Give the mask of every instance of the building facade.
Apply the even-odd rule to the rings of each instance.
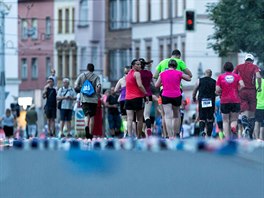
[[[54,66],[58,80],[58,87],[62,86],[61,80],[66,77],[70,79],[72,84],[76,79],[78,71],[77,64],[77,58],[78,54],[77,52],[78,48],[75,39],[75,29],[76,21],[75,17],[76,5],[75,1],[67,1],[55,0],[54,3],[54,43],[54,50],[55,48],[54,57]]]
[[[3,110],[6,108],[10,108],[11,103],[16,103],[19,95],[19,87],[20,81],[18,77],[18,40],[17,36],[18,20],[17,16],[18,8],[18,3],[16,0],[11,2],[7,0],[2,0],[4,1],[0,2],[2,7],[5,11],[5,16],[3,20],[4,20],[4,27],[5,25],[4,32],[1,33],[4,34],[4,41],[2,42],[3,48],[5,53],[3,57],[4,59],[5,83],[5,89],[6,95],[5,102],[1,101],[6,105],[3,105]]]
[[[107,0],[106,2],[105,15],[106,19],[105,28],[105,64],[104,75],[107,76],[112,83],[113,84],[120,79],[123,75],[123,70],[124,66],[130,65],[132,58],[132,32],[131,28],[132,10],[132,0]]]
[[[50,74],[50,71],[53,67],[53,41],[54,37],[53,32],[53,23],[54,19],[53,12],[53,5],[54,5],[52,1],[34,1],[18,0],[18,19],[19,17],[18,26],[18,53],[19,51],[18,64],[19,78],[21,81],[19,88],[19,94],[20,98],[31,98],[33,103],[39,108],[43,107],[42,92],[43,89],[46,84],[46,80]]]

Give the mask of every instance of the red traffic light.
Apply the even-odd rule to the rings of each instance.
[[[189,19],[188,18],[187,23],[188,25],[192,25],[193,24],[193,20]]]
[[[193,11],[186,11],[185,14],[185,29],[189,31],[194,31],[195,27],[195,12]]]

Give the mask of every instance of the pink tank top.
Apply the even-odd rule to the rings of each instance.
[[[163,89],[162,96],[173,98],[181,96],[180,85],[181,84],[182,72],[177,70],[170,70],[170,69],[165,71],[160,74],[162,85],[163,85]]]
[[[130,100],[136,98],[141,98],[145,96],[144,94],[139,88],[137,84],[136,80],[134,76],[135,71],[134,70],[130,70],[126,77],[126,100]]]

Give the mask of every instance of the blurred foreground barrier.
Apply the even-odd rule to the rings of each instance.
[[[227,141],[212,139],[202,139],[198,138],[182,139],[164,139],[155,137],[151,137],[146,139],[132,139],[128,138],[124,139],[116,139],[112,138],[108,139],[104,138],[100,138],[91,140],[87,139],[61,139],[55,138],[41,139],[35,138],[27,140],[10,140],[6,142],[6,140],[0,140],[0,146],[1,150],[11,149],[22,150],[61,150],[66,151],[70,150],[75,149],[86,151],[93,150],[126,150],[149,151],[154,151],[152,152],[168,150],[175,151],[183,151],[198,152],[196,151],[214,152],[223,155],[231,155],[240,152],[248,152],[252,151],[257,148],[264,148],[264,141],[258,140],[251,141],[245,140],[225,140]]]

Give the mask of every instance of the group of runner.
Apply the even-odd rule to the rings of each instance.
[[[192,73],[181,58],[181,54],[179,50],[173,50],[171,57],[163,60],[157,65],[154,77],[151,72],[151,67],[152,61],[147,62],[142,58],[132,60],[131,65],[124,68],[124,75],[117,83],[114,89],[114,92],[120,93],[119,101],[122,118],[126,124],[125,136],[141,138],[143,133],[147,137],[153,134],[152,126],[153,122],[150,115],[153,100],[157,95],[153,93],[153,87],[159,90],[159,106],[161,110],[162,121],[163,137],[174,138],[180,137],[181,127],[183,117],[180,111],[183,93],[181,83],[182,80],[191,81]],[[238,129],[237,125],[239,115],[241,115],[241,122],[244,129],[241,136],[249,138],[263,138],[264,116],[264,100],[263,85],[259,67],[254,64],[254,56],[250,54],[246,54],[244,63],[235,67],[231,62],[226,62],[223,67],[224,73],[218,76],[217,80],[212,79],[212,70],[206,69],[204,77],[198,79],[193,91],[193,102],[197,102],[198,109],[196,119],[199,120],[199,133],[195,135],[211,137],[215,122],[215,99],[217,95],[220,96],[220,109],[223,119],[223,126],[218,127],[223,131],[225,138],[231,138],[238,135]],[[93,126],[94,107],[96,104],[90,105],[89,101],[89,97],[81,93],[81,99],[85,116],[92,121],[87,122],[86,132],[88,138]],[[95,89],[100,93],[101,86],[97,76],[88,70],[86,74],[93,75],[93,79],[90,79]],[[80,75],[75,84],[75,90],[80,91],[82,85],[85,79],[84,73]],[[254,134],[255,119],[257,122]],[[143,131],[143,122],[146,126]],[[94,104],[98,101],[94,99]]]

